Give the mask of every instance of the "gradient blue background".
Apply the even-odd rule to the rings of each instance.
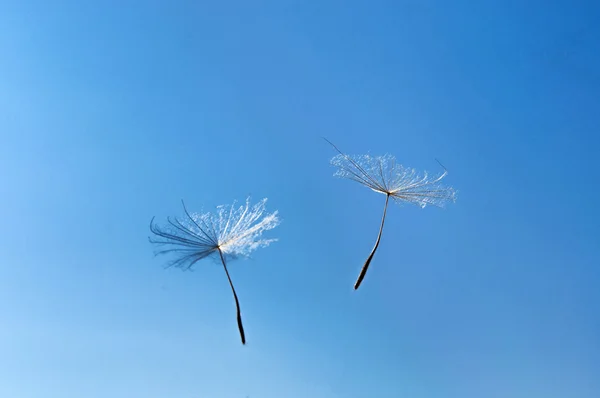
[[[600,107],[600,9],[593,1],[214,1],[20,1],[0,2],[0,396],[15,398],[70,397],[289,398],[439,398],[593,398],[600,392],[600,276],[598,186]],[[281,240],[230,267],[241,301],[249,345],[240,345],[233,302],[223,269],[210,262],[199,263],[196,273],[162,269],[166,258],[154,258],[147,238],[150,218],[181,214],[180,198],[196,211],[249,196],[268,199],[269,210],[279,209],[284,223],[267,235]],[[326,136],[347,153],[393,153],[406,165],[437,172],[436,157],[451,171],[446,181],[460,191],[457,203],[446,208],[390,207],[381,247],[359,292],[351,290],[358,272],[375,239],[385,198],[349,181],[334,179],[328,161],[336,152],[319,137]]]

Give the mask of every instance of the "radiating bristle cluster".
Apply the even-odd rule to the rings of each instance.
[[[435,177],[430,177],[427,172],[420,174],[413,168],[407,168],[396,162],[395,157],[390,155],[377,156],[363,155],[348,155],[340,153],[332,158],[331,164],[338,168],[334,175],[338,177],[351,179],[377,192],[389,195],[398,203],[407,202],[423,207],[430,205],[442,207],[449,201],[455,201],[456,192],[453,188],[443,186],[440,182],[447,175],[446,171]]]
[[[219,250],[227,257],[231,259],[241,256],[246,256],[259,247],[266,246],[277,239],[260,239],[263,232],[276,227],[280,222],[276,211],[270,214],[265,214],[265,206],[267,199],[265,198],[252,207],[248,198],[244,205],[238,207],[234,204],[218,206],[216,213],[189,213],[184,205],[185,217],[172,219],[168,217],[168,222],[163,228],[151,222],[151,231],[160,238],[158,239],[149,238],[151,242],[160,245],[170,245],[170,248],[156,251],[156,254],[176,253],[181,254],[170,265],[189,269],[198,261],[213,254],[218,255]]]

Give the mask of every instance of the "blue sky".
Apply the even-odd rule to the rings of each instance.
[[[19,398],[56,397],[302,398],[595,397],[600,388],[600,271],[597,166],[600,119],[600,8],[591,1],[254,1],[0,1],[0,242],[0,396]],[[240,297],[248,345],[239,344],[233,301],[222,269],[211,262],[200,263],[195,273],[163,269],[165,258],[154,258],[147,239],[150,218],[181,214],[180,198],[192,209],[207,209],[247,197],[269,197],[268,208],[279,210],[284,222],[268,234],[280,241],[229,267]],[[320,138],[324,135],[348,153],[394,154],[405,165],[437,172],[436,157],[451,171],[446,181],[460,191],[457,203],[444,209],[393,206],[389,210],[381,246],[359,291],[352,291],[354,280],[375,239],[384,198],[350,181],[334,179],[328,161],[336,152]]]

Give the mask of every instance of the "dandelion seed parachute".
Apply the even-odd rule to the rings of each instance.
[[[269,214],[265,213],[266,198],[251,207],[249,197],[245,204],[236,208],[235,204],[218,206],[216,213],[190,213],[182,202],[185,215],[183,218],[167,218],[167,224],[163,226],[156,225],[153,218],[150,224],[150,230],[157,237],[148,239],[160,249],[155,250],[155,255],[172,254],[178,255],[168,265],[186,270],[191,268],[199,261],[206,258],[212,258],[222,263],[233,294],[236,306],[238,327],[242,343],[245,344],[245,334],[242,321],[239,301],[227,267],[227,262],[242,257],[247,257],[255,250],[261,247],[266,247],[277,239],[261,239],[263,232],[275,228],[280,222],[277,211]]]
[[[347,155],[340,151],[333,143],[326,139],[328,143],[332,145],[338,153],[332,158],[330,163],[337,168],[334,176],[349,179],[369,188],[374,191],[386,195],[383,215],[376,243],[364,264],[353,289],[358,289],[379,246],[386,216],[389,199],[392,198],[397,204],[408,203],[424,208],[429,205],[443,207],[448,202],[456,202],[456,191],[450,187],[443,186],[441,182],[448,174],[444,167],[444,173],[434,177],[430,177],[427,172],[420,174],[414,169],[405,167],[396,162],[395,156],[387,155],[380,156],[360,155]]]

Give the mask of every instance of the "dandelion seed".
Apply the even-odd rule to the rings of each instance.
[[[365,276],[372,259],[379,245],[386,216],[388,204],[390,197],[398,204],[405,202],[424,208],[428,205],[442,207],[449,201],[456,202],[456,192],[453,188],[442,186],[441,180],[448,174],[446,169],[440,164],[445,171],[440,175],[435,177],[430,177],[427,172],[420,174],[414,169],[405,167],[397,163],[393,156],[387,155],[374,157],[366,155],[349,156],[340,151],[333,143],[325,139],[329,143],[340,153],[331,159],[331,164],[338,168],[334,176],[345,178],[358,182],[376,192],[386,195],[384,209],[378,236],[375,244],[361,270],[353,289],[358,289]]]
[[[227,262],[241,257],[248,257],[250,253],[258,248],[267,246],[277,239],[261,239],[262,232],[275,228],[280,222],[277,211],[265,215],[265,208],[266,198],[251,207],[249,197],[244,205],[236,208],[235,203],[229,206],[225,205],[218,206],[216,213],[189,213],[182,200],[185,217],[181,219],[167,219],[168,223],[163,227],[156,225],[153,218],[150,224],[150,231],[159,238],[149,238],[150,242],[160,247],[167,246],[167,248],[156,250],[155,255],[174,253],[179,255],[167,265],[189,270],[199,261],[205,258],[213,258],[222,263],[234,297],[237,313],[237,322],[242,344],[245,344],[245,335],[241,317],[241,312],[238,298],[227,267]]]

